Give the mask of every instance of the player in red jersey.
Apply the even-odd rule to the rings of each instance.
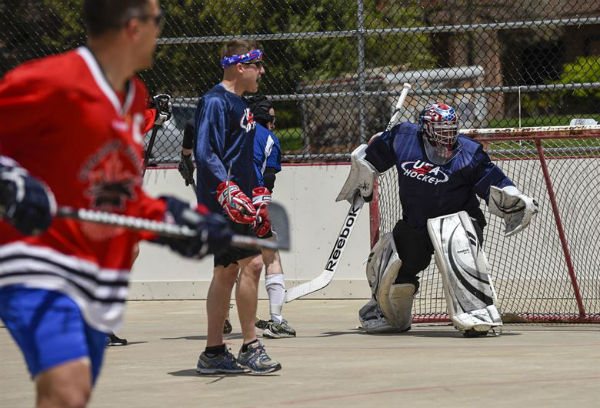
[[[5,75],[0,84],[0,156],[0,205],[4,210],[4,221],[0,221],[0,317],[21,349],[36,385],[38,407],[81,407],[87,405],[102,362],[107,334],[121,324],[134,246],[140,239],[150,239],[166,245],[187,256],[199,257],[229,242],[232,234],[220,216],[207,215],[199,222],[188,222],[191,206],[174,198],[152,199],[142,189],[142,131],[147,94],[144,84],[134,76],[136,71],[150,67],[163,15],[156,0],[84,0],[83,10],[88,36],[88,46],[23,64]],[[187,225],[202,232],[197,239],[159,238],[119,228],[52,217],[53,202],[50,189],[59,205],[107,211]]]

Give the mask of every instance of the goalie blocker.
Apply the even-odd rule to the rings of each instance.
[[[455,327],[467,336],[486,335],[491,328],[502,326],[501,316],[496,306],[497,298],[490,275],[488,273],[488,263],[479,238],[471,219],[464,210],[457,213],[439,217],[428,220],[427,226],[429,235],[434,248],[435,260],[442,277],[445,296],[449,315]]]

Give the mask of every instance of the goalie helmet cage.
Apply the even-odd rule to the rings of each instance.
[[[545,322],[565,323],[600,322],[600,164],[600,126],[580,127],[548,127],[483,129],[467,129],[460,132],[480,141],[491,158],[515,183],[519,190],[537,199],[540,211],[524,231],[512,237],[504,238],[504,222],[498,217],[490,215],[483,200],[481,204],[488,224],[484,232],[484,245],[499,301],[499,308],[506,323]],[[397,169],[393,167],[379,177],[370,207],[371,219],[371,248],[380,235],[391,231],[402,213],[398,195]],[[413,306],[414,322],[448,322],[441,277],[432,258],[431,265],[421,273],[421,285]]]

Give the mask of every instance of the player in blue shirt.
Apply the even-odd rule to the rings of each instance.
[[[263,53],[254,41],[234,40],[224,46],[221,55],[221,65],[224,70],[223,80],[200,98],[195,114],[196,141],[194,145],[198,184],[196,189],[198,201],[213,211],[223,212],[228,218],[234,231],[241,234],[253,234],[259,237],[267,235],[271,229],[266,206],[271,196],[261,191],[253,191],[257,183],[253,165],[253,147],[256,125],[250,110],[242,96],[246,92],[257,93],[259,79],[265,72],[262,61]],[[258,341],[254,324],[257,306],[259,277],[262,271],[261,251],[229,247],[214,256],[214,273],[207,297],[207,308],[208,324],[206,350],[200,354],[196,371],[201,374],[253,372],[259,374],[280,370],[281,365],[267,355],[263,345]],[[227,349],[223,339],[223,329],[229,307],[232,289],[237,280],[236,301],[243,338],[243,345],[236,359]]]
[[[266,188],[269,192],[273,192],[276,175],[281,169],[281,150],[279,141],[272,131],[275,127],[275,111],[270,101],[265,96],[257,96],[247,99],[256,124],[256,131],[254,139],[254,167],[256,175],[256,186]],[[263,262],[266,266],[265,286],[269,297],[271,316],[270,321],[260,320],[256,321],[256,327],[264,330],[263,336],[271,338],[294,337],[296,333],[281,315],[281,310],[283,306],[285,297],[285,285],[280,258],[278,251],[262,250]],[[194,148],[194,124],[191,120],[186,123],[184,134],[181,159],[178,168],[187,185],[195,185],[193,176],[194,166],[191,156]],[[228,334],[232,329],[228,315],[224,325],[223,333]]]
[[[275,129],[275,110],[271,102],[264,95],[249,97],[248,101],[255,120],[257,122],[254,143],[254,164],[258,186],[263,188],[272,193],[277,173],[281,170],[281,149],[279,141],[272,131]],[[296,333],[282,316],[281,312],[285,299],[285,282],[279,252],[263,249],[262,254],[264,263],[266,267],[265,284],[269,299],[271,320],[257,320],[256,327],[263,329],[263,337],[273,338],[295,337]]]
[[[535,201],[519,192],[512,181],[492,162],[479,143],[458,133],[457,118],[453,108],[441,103],[435,103],[425,108],[420,116],[419,124],[402,123],[374,138],[368,146],[362,145],[353,152],[351,173],[338,198],[351,201],[358,191],[368,202],[373,192],[373,179],[395,165],[398,172],[399,199],[402,206],[402,218],[398,220],[391,234],[385,234],[373,249],[367,265],[367,275],[374,297],[359,313],[364,328],[373,332],[390,330],[403,331],[410,329],[412,302],[419,285],[418,274],[430,264],[434,248],[432,233],[428,228],[428,222],[433,219],[465,211],[471,221],[466,221],[465,231],[475,231],[468,241],[476,242],[478,247],[465,252],[479,253],[486,221],[480,206],[478,197],[489,203],[490,212],[503,217],[507,225],[507,235],[523,230],[537,209]],[[461,331],[468,332],[472,329],[483,334],[492,327],[501,325],[500,316],[493,309],[484,324],[470,322],[455,324]],[[495,189],[498,193],[499,200],[490,200],[490,192]],[[472,258],[466,262],[474,262]]]

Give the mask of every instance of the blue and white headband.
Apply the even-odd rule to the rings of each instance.
[[[259,49],[256,49],[244,54],[238,55],[227,56],[221,59],[221,64],[222,68],[226,68],[235,65],[239,63],[247,63],[253,61],[257,62],[262,60],[263,56],[263,51]]]

